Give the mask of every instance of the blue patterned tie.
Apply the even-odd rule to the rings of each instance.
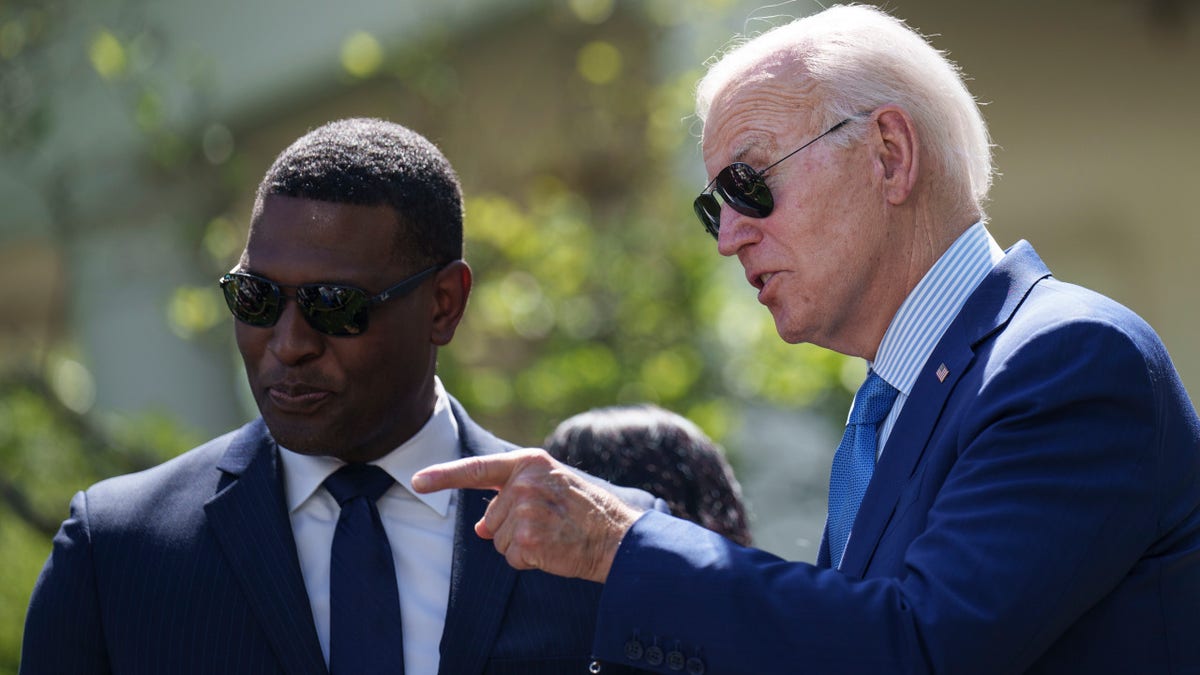
[[[844,434],[833,459],[830,481],[827,532],[832,569],[839,567],[856,515],[875,467],[877,442],[877,426],[888,414],[899,392],[874,372],[870,371],[866,380],[856,394]]]
[[[376,501],[395,481],[379,466],[364,464],[348,464],[325,480],[324,485],[341,506],[332,546],[330,581],[330,675],[404,674],[400,605],[391,549],[376,506]]]

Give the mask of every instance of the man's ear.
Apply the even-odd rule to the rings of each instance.
[[[444,346],[452,340],[457,327],[463,316],[472,286],[472,272],[468,264],[461,259],[450,263],[435,275],[432,307],[433,311],[431,326],[431,342],[436,346]]]
[[[885,196],[890,204],[899,205],[907,201],[915,186],[919,175],[920,142],[914,122],[905,109],[895,105],[886,105],[877,109],[874,115],[876,128],[880,145],[878,155],[883,177]]]

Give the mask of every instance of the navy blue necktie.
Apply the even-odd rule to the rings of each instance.
[[[838,569],[860,505],[874,470],[877,452],[877,426],[888,414],[899,392],[874,372],[870,371],[866,380],[856,394],[844,434],[833,459],[830,481],[827,535],[832,568]]]
[[[379,466],[364,464],[348,464],[324,480],[324,485],[340,505],[341,510],[332,545],[330,581],[330,675],[402,675],[404,671],[401,616],[397,583],[391,548],[375,503],[395,481]]]

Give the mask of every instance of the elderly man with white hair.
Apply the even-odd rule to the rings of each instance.
[[[866,360],[868,369],[832,464],[828,518],[817,564],[787,562],[658,512],[641,513],[564,471],[541,451],[463,460],[417,474],[418,490],[487,485],[500,491],[476,529],[516,566],[605,582],[593,651],[600,659],[671,673],[1200,673],[1200,421],[1158,336],[1135,313],[1098,294],[1056,279],[1024,240],[1003,251],[988,231],[983,207],[992,174],[987,128],[955,65],[903,22],[872,7],[835,7],[769,31],[727,54],[711,68],[698,88],[698,111],[704,122],[703,153],[710,181],[695,201],[695,211],[722,255],[736,256],[784,341],[811,343]]]

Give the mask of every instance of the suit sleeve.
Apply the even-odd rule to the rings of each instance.
[[[88,523],[86,494],[80,491],[71,501],[69,518],[64,521],[53,541],[53,549],[35,586],[26,617],[19,675],[47,675],[61,673],[97,675],[111,672],[106,651],[92,559],[92,542]]]
[[[1022,673],[1086,611],[1114,590],[1146,550],[1174,524],[1162,505],[1184,489],[1179,483],[1195,473],[1195,438],[1164,439],[1164,415],[1181,417],[1163,388],[1165,364],[1150,357],[1122,329],[1079,322],[1011,337],[981,364],[951,422],[943,422],[933,442],[948,467],[943,477],[926,483],[920,466],[905,494],[934,491],[922,528],[904,548],[901,574],[861,579],[739,547],[697,526],[653,512],[644,514],[622,542],[603,594],[594,648],[599,658],[669,673],[671,664],[648,664],[645,654],[650,645],[703,661],[709,674],[823,672],[860,673]]]

